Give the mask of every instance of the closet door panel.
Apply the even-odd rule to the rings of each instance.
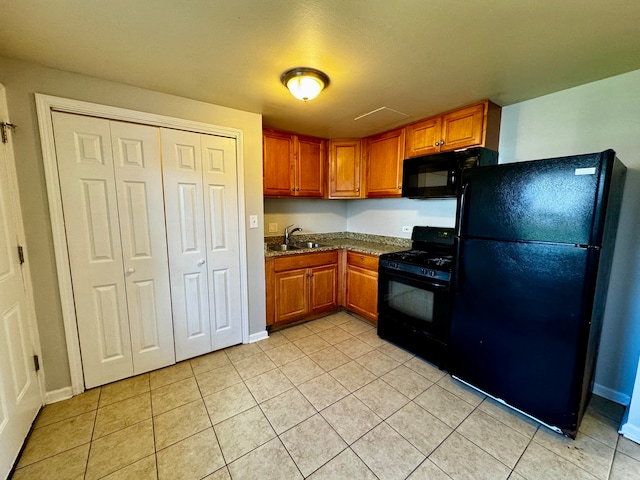
[[[90,388],[133,375],[133,366],[124,276],[112,151],[109,124],[108,120],[52,112],[63,208],[65,212],[65,219],[71,272],[86,388]]]
[[[204,204],[204,194],[202,184],[202,154],[200,144],[200,135],[194,133],[165,129],[161,129],[161,143],[165,192],[165,204],[172,304],[174,323],[174,336],[177,361],[203,354],[211,351],[211,331],[209,323],[209,306],[207,268],[207,255]]]
[[[237,161],[235,139],[209,135],[201,135],[203,174],[203,182],[206,195],[205,209],[207,244],[208,285],[209,289],[212,346],[214,350],[242,343],[239,234],[237,191]]]
[[[158,128],[112,121],[110,125],[120,222],[126,288],[128,300],[129,323],[135,375],[175,363],[168,265],[164,210],[160,207],[163,203],[161,159]]]

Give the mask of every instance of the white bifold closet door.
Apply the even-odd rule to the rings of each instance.
[[[242,342],[240,258],[238,232],[237,177],[236,139],[167,129],[161,129],[161,135],[167,228],[176,357],[178,361]]]
[[[175,363],[163,199],[159,128],[63,113],[53,112],[54,133],[72,281],[85,382],[88,388]]]

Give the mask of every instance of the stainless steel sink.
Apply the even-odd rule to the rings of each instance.
[[[301,248],[317,248],[326,246],[326,245],[318,243],[312,242],[304,242],[300,243],[296,242],[294,246]]]
[[[270,245],[269,244],[268,249],[274,251],[282,251],[297,250],[301,248],[306,248],[293,245],[281,244],[277,244],[275,245]]]

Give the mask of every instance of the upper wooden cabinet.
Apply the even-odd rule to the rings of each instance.
[[[406,126],[406,154],[407,158],[477,146],[483,146],[494,150],[498,149],[501,110],[500,106],[486,100],[478,103]]]
[[[329,142],[329,190],[328,194],[329,198],[362,198],[364,195],[364,190],[361,185],[362,175],[361,139],[352,139],[350,140],[333,140]]]
[[[366,162],[366,198],[389,197],[401,197],[402,167],[405,156],[405,128],[400,128],[363,139]]]
[[[290,196],[305,197],[323,197],[325,193],[325,140],[320,138],[306,136],[270,129],[263,129],[263,192],[265,196],[274,197]]]

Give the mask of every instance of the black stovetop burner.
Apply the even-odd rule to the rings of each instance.
[[[412,249],[409,250],[380,255],[379,268],[408,273],[421,277],[426,277],[443,282],[449,282],[453,271],[454,255],[454,230],[449,228],[442,228],[415,226],[412,233]]]
[[[441,252],[435,252],[420,250],[408,250],[384,255],[384,259],[419,266],[434,268],[441,270],[448,271],[452,270],[453,260],[453,255],[445,254]]]

